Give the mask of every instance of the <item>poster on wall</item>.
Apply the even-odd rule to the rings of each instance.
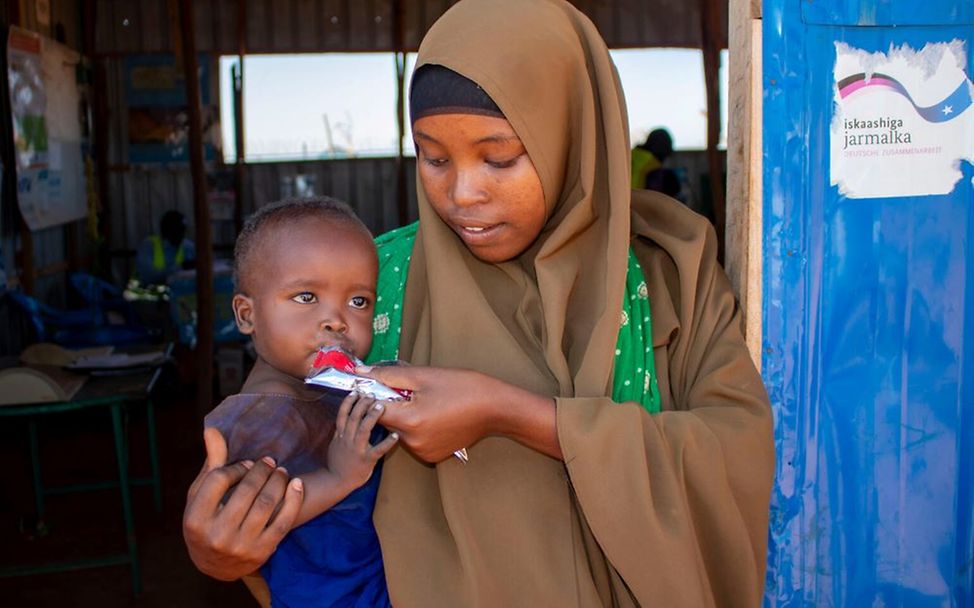
[[[126,101],[128,109],[129,162],[134,163],[183,163],[188,162],[189,120],[183,69],[172,55],[138,55],[126,57],[124,64]],[[208,62],[204,54],[198,57],[202,109],[201,116],[204,144],[204,159],[211,162],[215,157],[221,141],[216,107],[210,104]]]
[[[27,225],[33,230],[66,223],[85,217],[87,213],[86,194],[81,147],[82,135],[79,112],[80,97],[75,76],[80,55],[63,45],[43,38],[35,33],[12,27],[8,39],[8,70],[17,180],[18,204]]]
[[[871,53],[836,41],[834,112],[831,126],[830,169],[831,184],[838,187],[840,194],[849,198],[877,198],[949,194],[962,177],[961,163],[974,163],[974,86],[965,71],[967,50],[962,40],[931,42],[918,49],[905,45],[890,48],[888,52]]]

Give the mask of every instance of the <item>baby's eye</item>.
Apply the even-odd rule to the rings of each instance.
[[[349,300],[349,305],[357,309],[364,309],[368,307],[370,303],[369,299],[363,296],[355,296]]]
[[[317,302],[316,297],[313,293],[309,292],[303,292],[298,294],[291,298],[293,302],[294,301],[300,304],[311,304]]]

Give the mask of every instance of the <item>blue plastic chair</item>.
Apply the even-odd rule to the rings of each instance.
[[[107,325],[103,309],[90,307],[73,310],[62,310],[42,303],[32,297],[16,291],[8,291],[7,295],[28,317],[37,335],[38,341],[52,341],[63,346],[75,348],[90,346],[114,345],[118,346],[152,341],[152,334],[144,328],[131,325]]]
[[[68,278],[70,284],[75,291],[93,311],[96,315],[100,315],[100,322],[105,324],[107,317],[105,317],[107,312],[118,312],[125,320],[126,324],[134,326],[138,325],[138,318],[133,306],[123,298],[123,292],[121,288],[95,276],[84,272],[72,272]]]

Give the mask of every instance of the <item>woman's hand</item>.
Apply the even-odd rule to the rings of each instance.
[[[274,465],[269,457],[256,463],[245,461],[226,466],[227,448],[225,440],[216,429],[209,428],[204,431],[207,459],[200,473],[189,488],[183,521],[183,533],[190,557],[199,570],[219,580],[235,580],[256,570],[269,558],[281,540],[290,530],[302,504],[303,490],[300,480],[290,481],[286,471]],[[232,493],[225,503],[220,503],[232,488]]]
[[[376,379],[388,386],[412,391],[411,401],[385,401],[386,410],[382,417],[383,425],[398,432],[402,443],[420,459],[434,464],[452,456],[454,451],[471,446],[487,435],[503,434],[552,457],[561,458],[556,432],[554,401],[478,372],[460,369],[411,366],[365,367],[356,368],[356,373]]]

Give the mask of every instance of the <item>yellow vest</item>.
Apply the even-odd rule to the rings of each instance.
[[[158,235],[153,235],[149,237],[153,247],[153,267],[157,270],[161,271],[166,268],[166,264],[163,246],[163,239]],[[184,261],[184,250],[181,242],[175,254],[175,265],[180,268]]]
[[[645,189],[646,176],[652,171],[659,169],[662,165],[653,153],[640,147],[637,147],[632,150],[631,161],[631,185],[633,189]]]

